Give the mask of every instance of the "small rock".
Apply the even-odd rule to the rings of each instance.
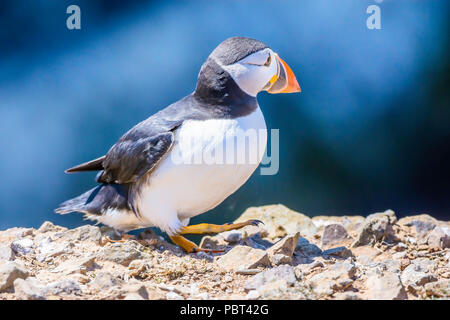
[[[142,252],[144,247],[135,241],[128,241],[124,243],[115,243],[111,245],[105,247],[99,252],[98,257],[101,259],[114,262],[120,264],[124,266],[128,266],[131,261],[145,257]]]
[[[134,283],[130,284],[124,288],[124,292],[125,290],[127,292],[127,296],[131,296],[127,299],[125,296],[125,300],[146,300],[149,298],[148,293],[146,286],[141,283],[137,282],[138,283]],[[140,298],[136,297],[139,296]]]
[[[400,300],[407,299],[407,295],[405,290],[400,279],[399,275],[392,272],[386,271],[381,272],[383,273],[372,272],[367,279],[366,283],[368,299],[373,300]]]
[[[65,253],[69,253],[74,246],[72,243],[63,243],[65,242],[59,243],[53,242],[50,237],[47,237],[40,241],[37,247],[39,253],[36,257],[36,259],[40,262],[45,261],[49,258],[55,257]]]
[[[169,291],[166,295],[167,300],[184,300],[184,298],[178,294],[172,291],[170,293]]]
[[[10,261],[14,260],[15,256],[14,251],[12,250],[10,245],[0,244],[0,260]]]
[[[129,293],[125,296],[124,300],[145,300],[142,296],[135,292],[131,292],[133,293]]]
[[[438,226],[439,221],[430,216],[425,214],[421,214],[423,215],[418,215],[406,217],[399,220],[397,224],[410,227],[414,227],[416,234],[419,239],[425,239],[429,232],[434,229],[437,224]]]
[[[44,286],[38,282],[36,278],[32,278],[30,277],[25,280],[21,278],[16,279],[14,282],[14,289],[15,297],[22,300],[45,300],[45,293]]]
[[[29,274],[27,270],[22,266],[15,262],[9,262],[11,261],[4,262],[0,261],[0,293],[12,287],[15,280],[19,278],[23,279],[27,278]]]
[[[11,247],[14,252],[21,255],[26,255],[32,253],[34,245],[33,240],[32,240],[28,238],[24,238],[12,242]]]
[[[370,246],[359,246],[361,247],[352,248],[352,253],[356,258],[357,261],[363,265],[369,265],[373,264],[375,260],[381,253],[381,252]]]
[[[104,290],[115,286],[118,285],[122,284],[122,280],[118,278],[120,277],[115,276],[109,272],[102,272],[104,271],[100,272],[96,275],[95,279],[90,282],[90,286],[95,287],[95,288]]]
[[[353,256],[352,251],[349,249],[345,247],[339,247],[331,249],[330,249],[323,251],[323,255],[325,258],[332,257],[344,259],[346,259]]]
[[[379,263],[382,265],[385,271],[386,270],[394,273],[398,273],[401,271],[401,267],[402,265],[400,260],[388,259],[386,259]]]
[[[404,243],[403,242],[399,242],[394,248],[395,251],[397,252],[401,252],[407,250],[408,246]]]
[[[406,259],[407,257],[407,252],[403,252],[405,251],[401,252],[398,252],[393,254],[392,257],[394,259]]]
[[[75,281],[69,278],[70,279],[64,279],[60,281],[53,282],[47,285],[46,290],[47,293],[53,295],[57,296],[62,294],[73,295],[78,295],[81,293],[81,289],[78,283]]]
[[[308,264],[300,264],[295,267],[296,275],[299,274],[303,274],[307,275],[308,274],[313,270],[317,268],[323,268],[324,266],[324,264],[320,261],[317,260],[313,262]]]
[[[260,296],[260,292],[259,294],[258,290],[250,290],[247,294],[245,298],[245,299],[250,300],[255,300],[259,298]]]
[[[360,294],[359,294],[356,292],[351,292],[347,291],[345,292],[341,292],[334,295],[335,299],[338,300],[363,300],[363,299]]]
[[[286,264],[292,264],[292,257],[282,254],[275,254],[271,256],[270,255],[270,260],[273,266],[276,266]]]
[[[228,231],[220,233],[220,235],[226,242],[231,243],[238,243],[242,238],[242,233],[237,230],[231,230],[233,231]]]
[[[288,264],[292,264],[292,256],[297,244],[300,235],[297,231],[297,233],[293,235],[288,235],[276,243],[271,247],[266,250],[273,265]]]
[[[323,297],[331,295],[334,291],[347,289],[353,283],[357,270],[356,266],[352,263],[346,261],[344,262],[337,263],[330,268],[323,271],[313,276],[309,279],[309,283],[313,290],[316,296]]]
[[[297,281],[293,267],[288,265],[282,265],[277,267],[264,271],[258,274],[246,281],[244,285],[244,289],[248,291],[250,290],[257,289],[262,286],[268,283],[277,281],[283,278],[289,286],[293,286]]]
[[[146,229],[138,235],[138,239],[147,240],[152,240],[154,239],[160,241],[164,241],[164,238],[159,235],[152,229]],[[111,229],[110,232],[117,232],[113,229]],[[105,232],[107,230],[103,231],[103,229],[102,228],[102,233]]]
[[[147,286],[148,301],[149,300],[165,300],[166,298],[166,293],[160,289],[156,287],[150,286],[152,287]]]
[[[226,249],[228,244],[222,237],[218,235],[214,236],[211,236],[207,235],[209,236],[204,236],[201,241],[199,246],[200,248],[209,249],[220,250],[224,250]]]
[[[348,232],[354,232],[360,229],[364,223],[365,218],[361,216],[316,216],[312,218],[312,220],[315,226],[320,230],[324,229],[327,225],[334,224],[339,224],[343,226]]]
[[[429,233],[427,241],[429,246],[429,247],[443,249],[450,248],[450,228],[444,227],[436,227]]]
[[[400,260],[400,269],[403,271],[409,264],[410,266],[410,260],[405,258],[401,259]],[[395,259],[394,256],[393,258]]]
[[[348,234],[345,228],[340,224],[330,224],[325,226],[323,231],[322,238],[322,247],[327,248],[340,245],[351,245],[352,238]]]
[[[128,269],[133,270],[140,270],[142,271],[145,267],[147,265],[147,261],[146,260],[139,259],[131,261],[129,265],[128,264]]]
[[[45,221],[39,228],[37,231],[40,233],[52,232],[56,232],[65,231],[68,229],[63,227],[54,225],[53,223],[49,221]]]
[[[226,275],[223,280],[225,281],[223,282],[232,282],[233,281],[233,277],[229,276],[231,275]]]
[[[285,298],[288,292],[289,285],[286,281],[285,279],[280,279],[275,281],[267,283],[257,289],[257,295],[253,295],[255,296],[255,298],[251,295],[250,294],[250,298],[255,299],[260,298],[260,299],[264,299],[279,300]]]
[[[199,258],[205,259],[205,260],[209,261],[213,261],[213,256],[205,252],[201,251],[198,252],[194,254]]]
[[[322,255],[322,251],[319,247],[314,244],[310,243],[306,238],[300,237],[299,238],[295,249],[295,253],[303,255],[307,257],[314,257]]]
[[[211,299],[210,298],[209,294],[206,292],[200,292],[202,293],[198,293],[194,295],[193,296],[194,299],[207,300]]]
[[[241,244],[249,246],[253,248],[264,250],[266,250],[274,245],[273,244],[273,243],[265,239],[262,239],[260,235],[261,234],[256,234],[252,236],[244,239],[241,242]]]
[[[19,228],[15,227],[2,231],[0,231],[0,238],[3,240],[16,240],[33,234],[35,229],[31,228]]]
[[[59,266],[52,270],[53,273],[61,273],[67,275],[75,273],[86,274],[86,272],[94,269],[98,266],[95,263],[95,258],[93,257],[83,257],[80,259],[73,259],[65,261],[59,265]]]
[[[391,241],[395,239],[394,233],[392,227],[392,226],[397,220],[395,213],[391,210],[384,211],[386,212],[372,214],[367,217],[364,225],[361,231],[358,235],[355,241],[353,242],[352,247],[356,247],[364,245],[373,245],[377,242],[383,240],[387,241]]]
[[[87,240],[92,241],[98,244],[100,243],[102,236],[101,232],[99,227],[90,225],[85,225],[80,227],[63,232],[60,233],[61,238],[65,240],[70,242],[75,241],[83,241]]]
[[[250,247],[238,245],[233,248],[227,253],[219,258],[217,261],[218,265],[228,271],[232,270],[234,271],[242,269],[250,269],[255,268],[259,266],[270,266],[270,261],[267,253],[263,250],[259,249],[255,249]]]
[[[236,274],[249,275],[254,275],[259,273],[262,271],[259,269],[239,269],[235,271]]]
[[[420,265],[414,263],[407,266],[402,272],[401,277],[402,283],[406,286],[422,286],[427,283],[437,281],[437,278],[432,274],[423,269]]]
[[[429,297],[438,297],[436,298],[447,297],[447,299],[450,295],[450,280],[448,279],[443,279],[438,281],[430,283],[425,284],[424,288],[425,288],[426,295]]]
[[[264,227],[268,233],[267,237],[271,239],[281,238],[289,234],[295,234],[297,231],[306,236],[312,236],[316,233],[317,229],[310,218],[303,214],[293,211],[282,205],[267,205],[269,206],[255,207],[248,208],[235,222],[236,223],[242,222],[253,219],[261,220],[264,224]]]
[[[91,279],[87,276],[82,274],[74,274],[70,277],[75,281],[81,284],[85,284],[89,283]]]

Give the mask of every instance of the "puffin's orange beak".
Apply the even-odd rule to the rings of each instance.
[[[275,54],[277,62],[278,68],[278,72],[277,76],[275,76],[270,80],[271,86],[267,91],[274,94],[277,93],[290,93],[301,92],[301,89],[295,76],[293,72],[289,66],[276,54]]]

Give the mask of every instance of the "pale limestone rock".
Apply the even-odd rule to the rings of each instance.
[[[11,247],[14,252],[21,255],[26,255],[32,253],[33,253],[34,249],[34,241],[28,238],[21,238],[23,239],[16,240],[12,242]]]
[[[0,244],[0,260],[10,261],[14,260],[15,256],[14,252],[9,244]]]
[[[104,247],[99,253],[98,256],[99,259],[105,260],[113,262],[120,264],[124,266],[128,266],[131,261],[142,258],[144,258],[147,256],[143,253],[144,247],[136,241],[131,240],[123,243],[114,243]]]
[[[322,237],[322,248],[330,248],[340,246],[349,246],[353,240],[348,234],[346,229],[340,224],[330,224],[325,226],[323,230]]]
[[[68,229],[63,227],[54,225],[53,223],[49,221],[45,221],[38,229],[37,231],[40,233],[54,232],[58,232],[65,231]]]
[[[356,247],[364,245],[372,245],[381,240],[387,241],[394,240],[394,233],[392,227],[397,221],[395,214],[392,210],[388,210],[384,212],[372,214],[367,217],[361,231],[360,231],[352,245],[352,247]]]
[[[318,229],[318,231],[322,231],[327,225],[334,224],[340,224],[349,232],[355,232],[359,230],[365,222],[365,218],[361,216],[313,216],[312,220],[314,224]]]
[[[95,261],[95,257],[89,256],[87,257],[82,257],[77,259],[73,259],[67,260],[59,265],[54,269],[51,271],[54,273],[61,273],[67,275],[77,273],[84,274],[88,271],[94,269],[96,266]]]
[[[10,289],[13,285],[14,281],[19,278],[23,279],[27,278],[29,274],[27,270],[21,265],[15,262],[7,261],[0,261],[0,292]]]
[[[443,249],[450,248],[450,228],[446,227],[435,227],[428,235],[427,242],[429,247]]]
[[[443,279],[438,281],[425,284],[424,288],[425,288],[426,295],[429,297],[434,297],[439,298],[450,297],[450,279]]]
[[[258,274],[247,280],[243,288],[248,291],[260,288],[262,286],[268,283],[277,281],[281,279],[285,280],[288,286],[293,286],[297,281],[294,269],[291,265],[282,265],[277,267],[264,271]]]
[[[133,293],[128,293],[124,298],[124,300],[145,300],[141,295],[135,292],[131,292]]]
[[[111,288],[115,286],[121,285],[123,282],[120,278],[116,276],[109,272],[106,272],[100,271],[96,276],[89,284],[90,286],[94,288],[103,290]]]
[[[91,241],[97,244],[99,244],[101,240],[102,236],[101,232],[99,227],[90,225],[86,225],[77,228],[61,232],[58,233],[62,240],[71,242],[78,241]]]
[[[405,268],[402,273],[401,276],[402,283],[407,287],[410,286],[422,286],[427,283],[437,281],[437,279],[432,273],[428,272],[427,268],[420,265],[416,263],[412,263]]]
[[[234,223],[241,222],[253,219],[261,220],[264,224],[264,228],[268,231],[268,238],[273,239],[283,237],[288,234],[294,234],[299,231],[302,236],[312,236],[316,233],[317,229],[310,218],[303,214],[293,211],[282,205],[267,205],[269,206],[256,207],[252,207],[246,210]]]
[[[407,299],[407,294],[398,274],[392,272],[386,271],[382,271],[380,272],[372,272],[368,277],[366,282],[367,292],[367,298],[371,300],[402,300]]]
[[[256,249],[246,246],[240,246],[240,245],[231,249],[229,252],[217,259],[217,264],[222,268],[229,271],[235,271],[241,269],[250,269],[255,268],[259,266],[270,266],[270,261],[268,255],[264,250]]]
[[[29,277],[25,280],[21,278],[19,278],[14,281],[14,291],[15,295],[18,299],[25,300],[45,300],[45,293],[44,286],[38,281],[34,278]]]
[[[349,261],[337,263],[332,266],[332,267],[321,272],[313,276],[309,279],[309,283],[314,292],[319,298],[328,296],[332,295],[336,291],[340,291],[345,290],[352,285],[355,278],[357,272],[357,268],[353,263]]]
[[[278,265],[284,263],[292,264],[292,256],[297,244],[298,240],[300,234],[298,232],[294,234],[286,236],[280,240],[267,250],[269,257],[273,265]]]

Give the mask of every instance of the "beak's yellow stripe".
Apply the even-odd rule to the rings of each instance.
[[[278,77],[276,76],[278,75],[275,75],[268,81],[272,84],[274,84],[276,81]]]

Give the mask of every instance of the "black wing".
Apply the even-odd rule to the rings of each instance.
[[[114,183],[123,184],[133,182],[157,165],[165,153],[168,152],[173,143],[174,137],[173,133],[184,121],[192,119],[196,120],[219,119],[242,116],[251,112],[258,107],[256,99],[243,93],[246,98],[245,103],[232,107],[232,101],[224,100],[222,104],[215,105],[209,101],[197,100],[193,94],[189,95],[155,114],[138,124],[125,134],[109,151],[106,155],[97,159],[81,164],[65,171],[67,172],[90,171],[100,171],[96,180],[101,183]],[[227,95],[229,100],[237,97]]]
[[[101,183],[113,183],[122,184],[134,182],[147,172],[153,169],[160,160],[168,151],[172,145],[174,140],[174,135],[172,130],[149,137],[141,138],[137,140],[131,139],[121,139],[114,145],[106,155],[102,164],[104,169],[102,173],[98,176],[97,181]]]

